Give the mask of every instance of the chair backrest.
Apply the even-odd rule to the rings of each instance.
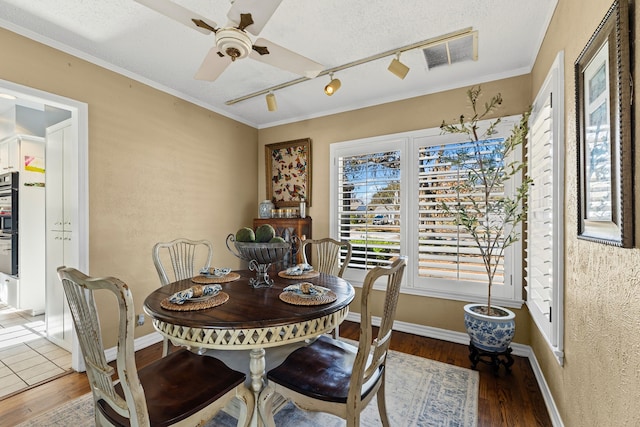
[[[150,425],[144,392],[139,379],[135,362],[134,345],[135,310],[131,293],[126,284],[115,278],[92,278],[73,268],[59,267],[58,271],[70,309],[85,362],[89,381],[95,402],[103,400],[120,415],[131,420],[131,425]],[[114,370],[106,361],[94,293],[98,290],[107,290],[115,295],[119,308],[119,322],[117,356],[117,372],[125,399],[117,394],[112,377]]]
[[[304,262],[308,264],[312,264],[315,270],[324,273],[342,277],[350,261],[352,253],[352,247],[349,241],[338,241],[331,238],[324,238],[316,240],[309,239],[302,242],[301,250],[302,250]],[[307,259],[306,246],[310,244],[312,245],[312,249],[315,248],[316,260],[314,265]],[[340,264],[340,253],[342,248],[346,250],[344,260]]]
[[[198,240],[196,241],[183,238],[179,238],[169,242],[160,242],[154,245],[152,254],[154,263],[162,285],[166,285],[172,282],[193,277],[196,272],[194,269],[196,259],[202,260],[205,263],[197,266],[198,271],[202,268],[209,268],[211,264],[213,253],[213,248],[211,243],[206,240]],[[164,266],[170,259],[173,277],[169,277],[168,268]]]
[[[362,385],[367,383],[371,379],[379,375],[379,371],[385,368],[386,361],[403,275],[406,265],[407,256],[401,256],[388,267],[376,267],[369,271],[365,278],[362,289],[360,331],[357,355],[354,364],[350,385],[349,400],[359,400],[361,396]],[[387,277],[385,295],[381,320],[377,335],[374,340],[372,330],[372,309],[371,298],[373,286],[381,277]]]

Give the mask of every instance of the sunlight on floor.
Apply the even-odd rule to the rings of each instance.
[[[57,346],[46,339],[46,333],[44,315],[32,316],[25,312],[0,303],[0,399],[13,393],[64,373],[71,369],[71,353]]]

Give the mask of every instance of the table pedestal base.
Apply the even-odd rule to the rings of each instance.
[[[470,352],[469,357],[472,369],[476,369],[477,364],[480,362],[484,363],[492,367],[493,373],[497,376],[501,365],[505,366],[507,373],[510,373],[514,360],[511,355],[512,350],[509,346],[504,352],[492,352],[480,349],[479,349],[470,342],[469,347]]]
[[[251,388],[254,394],[255,402],[258,402],[260,392],[262,391],[264,384],[265,372],[266,364],[265,351],[262,347],[258,349],[252,349],[250,352],[250,364]],[[260,417],[259,417],[257,405],[255,405],[253,409],[253,415],[251,419],[251,427],[262,425]]]

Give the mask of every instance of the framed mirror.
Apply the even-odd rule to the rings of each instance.
[[[634,241],[633,218],[633,171],[631,82],[630,55],[629,17],[628,0],[616,0],[575,62],[578,175],[578,238],[621,247],[633,247]]]

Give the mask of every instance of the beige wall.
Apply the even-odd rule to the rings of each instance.
[[[308,210],[314,221],[313,237],[328,236],[329,179],[327,175],[330,143],[438,126],[442,120],[457,117],[465,103],[465,88],[258,131],[116,74],[0,29],[1,78],[85,102],[89,104],[90,218],[90,273],[116,275],[131,284],[138,306],[158,282],[149,255],[155,241],[181,236],[213,240],[216,260],[235,267],[237,263],[223,245],[226,234],[252,222],[258,201],[265,198],[263,145],[271,143],[309,137],[313,140],[313,205]],[[518,312],[516,342],[532,345],[566,426],[640,425],[640,373],[640,301],[638,297],[640,254],[639,249],[618,249],[576,239],[576,150],[573,63],[611,4],[609,0],[590,0],[587,8],[582,0],[561,0],[531,75],[481,85],[487,95],[500,91],[506,99],[501,114],[518,114],[527,107],[540,87],[558,50],[565,50],[566,159],[565,280],[565,366],[560,368],[524,308]],[[398,320],[463,332],[461,302],[402,296]],[[114,345],[114,330],[106,330],[106,345]],[[147,324],[138,331],[139,336],[152,331]],[[244,159],[233,162],[218,159]]]
[[[557,53],[563,49],[565,54],[565,206],[565,364],[561,368],[524,308],[518,312],[518,331],[514,341],[531,345],[548,384],[562,420],[568,426],[640,425],[640,368],[640,299],[638,293],[640,278],[640,250],[614,248],[577,239],[577,217],[575,104],[573,64],[610,6],[610,0],[591,0],[587,8],[582,0],[560,0],[554,17],[531,76],[482,84],[485,93],[502,92],[505,97],[505,114],[518,114],[530,103],[542,84]],[[334,142],[387,134],[437,126],[443,118],[449,119],[459,113],[464,101],[464,90],[461,89],[302,122],[259,130],[259,156],[263,155],[263,144],[308,137],[313,140],[313,206],[308,210],[314,221],[314,237],[328,236],[328,177],[329,145]],[[461,303],[408,296],[402,296],[397,319],[408,322],[458,331],[462,331]],[[259,199],[265,195],[264,170],[259,173]],[[635,174],[635,189],[640,188],[640,178]],[[636,226],[636,242],[640,241],[640,226]],[[640,170],[639,159],[636,153],[635,170]],[[636,7],[633,12],[637,23],[640,14]],[[636,210],[636,223],[640,224],[640,210]],[[637,106],[640,98],[636,89],[634,102]],[[635,69],[639,68],[640,62],[636,54]],[[263,167],[262,156],[258,164]],[[636,125],[635,138],[639,137]],[[635,45],[640,40],[636,34]],[[640,81],[636,73],[634,81]]]
[[[638,295],[640,287],[640,250],[615,248],[577,239],[577,201],[575,103],[575,85],[573,64],[611,5],[612,0],[590,0],[587,8],[583,0],[561,0],[532,73],[533,94],[539,89],[558,51],[564,50],[565,58],[565,201],[565,363],[563,368],[558,365],[541,335],[532,327],[532,345],[566,426],[640,426],[640,368],[640,299]],[[638,179],[638,155],[636,149],[635,166],[635,194],[640,186]],[[640,231],[640,222],[636,211],[636,229]],[[636,6],[633,14],[637,23],[639,14]],[[633,104],[638,105],[637,89]],[[640,41],[636,31],[635,46]],[[640,64],[636,55],[635,69]],[[636,231],[636,242],[640,242],[639,235]],[[636,125],[635,140],[639,137]],[[637,72],[633,81],[639,81]]]
[[[443,119],[449,121],[469,112],[466,93],[467,87],[349,112],[260,130],[259,135],[259,199],[264,199],[266,192],[263,145],[278,142],[310,137],[312,141],[313,162],[312,173],[312,205],[308,210],[313,220],[313,237],[320,238],[329,236],[329,148],[331,143],[428,128],[438,127]],[[462,302],[404,295],[399,300],[397,320],[433,327],[464,332]],[[499,92],[503,95],[503,106],[499,111],[501,115],[520,114],[528,108],[531,98],[529,75],[495,82],[488,82],[481,85],[486,98]],[[530,320],[524,308],[518,311],[515,342],[529,344]],[[352,311],[359,311],[358,304],[353,303]]]
[[[146,295],[160,285],[151,257],[151,249],[156,242],[181,237],[211,240],[214,246],[214,263],[236,267],[240,264],[227,250],[224,243],[226,235],[251,222],[257,208],[257,130],[206,110],[130,79],[24,38],[0,28],[1,79],[53,93],[87,103],[89,111],[89,205],[90,245],[89,275],[115,275],[130,285],[139,313]],[[105,346],[115,346],[117,330],[105,329]],[[136,331],[138,337],[153,332],[148,322]],[[102,322],[107,323],[112,308],[101,312]]]

